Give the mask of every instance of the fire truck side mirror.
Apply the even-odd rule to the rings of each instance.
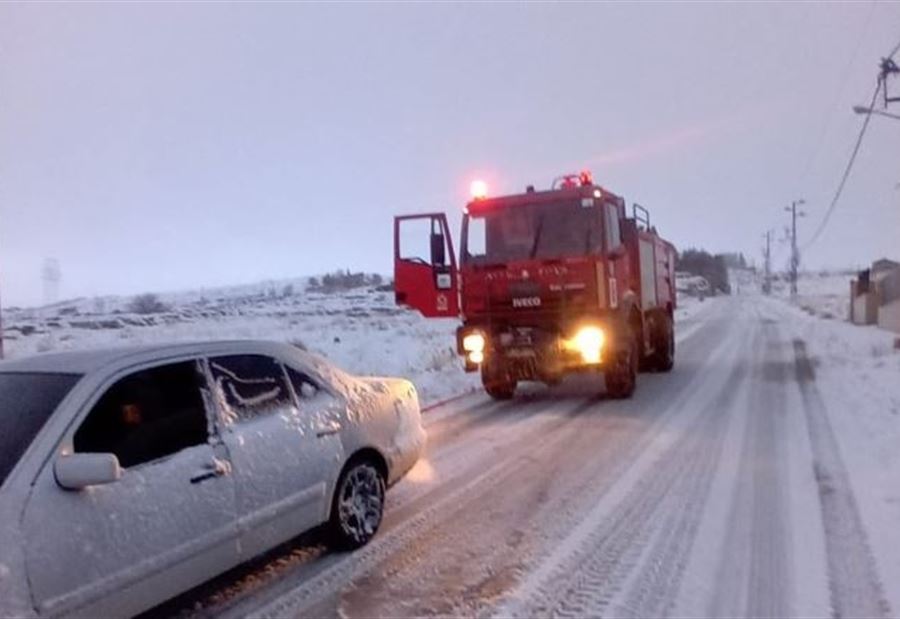
[[[432,233],[430,238],[431,258],[431,264],[434,266],[445,266],[446,264],[445,239],[442,233]]]
[[[617,259],[622,257],[626,255],[626,250],[624,245],[620,245],[610,250],[608,255],[610,259]]]

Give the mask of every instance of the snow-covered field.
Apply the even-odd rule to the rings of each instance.
[[[392,292],[368,287],[339,292],[305,291],[303,280],[159,296],[170,311],[142,316],[127,311],[128,299],[113,297],[80,300],[47,308],[14,310],[4,314],[5,345],[8,358],[52,351],[122,346],[157,342],[257,338],[299,343],[331,360],[344,369],[357,374],[403,376],[416,382],[423,402],[433,402],[473,389],[477,384],[475,377],[464,373],[455,351],[456,320],[427,320],[415,313],[395,306]]]
[[[848,271],[836,273],[803,273],[798,280],[798,295],[793,302],[799,307],[808,313],[826,319],[833,319],[837,321],[846,321],[849,315],[850,295],[850,280],[856,276],[855,272]],[[789,297],[789,285],[787,281],[781,280],[773,284],[773,293],[775,297],[785,298]]]
[[[333,292],[306,290],[306,281],[299,279],[225,288],[158,295],[168,311],[140,315],[128,311],[130,298],[112,297],[76,300],[42,308],[13,309],[3,314],[6,353],[9,358],[46,352],[178,341],[257,338],[299,343],[355,374],[401,376],[416,383],[423,403],[429,404],[480,388],[478,375],[464,373],[456,349],[455,331],[459,322],[451,319],[426,319],[417,313],[395,306],[392,292],[369,287]],[[704,305],[683,295],[675,319],[685,320]]]

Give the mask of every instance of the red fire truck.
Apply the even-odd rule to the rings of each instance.
[[[531,186],[522,194],[488,198],[483,183],[473,183],[473,197],[464,210],[459,261],[455,257],[446,215],[438,212],[395,217],[395,291],[397,303],[417,309],[426,317],[461,317],[462,325],[457,332],[457,351],[464,357],[466,371],[480,371],[486,392],[495,399],[511,399],[519,381],[540,381],[554,385],[570,372],[603,371],[609,397],[629,398],[635,389],[638,370],[669,371],[674,364],[675,248],[656,233],[646,210],[635,204],[629,214],[623,198],[594,183],[589,172],[558,177],[548,191],[537,191]]]

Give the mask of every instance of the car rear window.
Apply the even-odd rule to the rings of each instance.
[[[5,481],[7,476],[62,400],[79,379],[80,375],[56,373],[0,373],[0,487]]]

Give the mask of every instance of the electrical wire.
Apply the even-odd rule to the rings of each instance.
[[[824,123],[819,133],[815,148],[811,151],[801,174],[799,186],[804,186],[808,178],[813,164],[820,154],[825,138],[829,131],[837,104],[841,99],[847,85],[852,70],[869,28],[873,16],[876,3],[872,2],[852,54],[842,72],[838,87],[833,94]]]
[[[814,244],[826,227],[837,205],[853,167],[868,126],[873,114],[866,114],[859,134],[849,160],[835,194],[822,220],[811,237],[802,248],[804,250]],[[879,81],[873,94],[872,99],[868,107],[869,111],[874,108],[883,83]]]
[[[805,250],[818,240],[828,223],[834,211],[841,196],[854,164],[871,118],[872,114],[868,113],[865,117],[849,161],[833,198],[822,220],[811,237],[800,250]],[[885,85],[885,80],[879,79],[867,110],[873,110],[882,87]],[[892,60],[895,55],[900,51],[900,41],[886,59]]]
[[[898,42],[898,43],[888,57],[889,59],[893,59],[894,56],[899,52],[900,52],[900,42]]]

